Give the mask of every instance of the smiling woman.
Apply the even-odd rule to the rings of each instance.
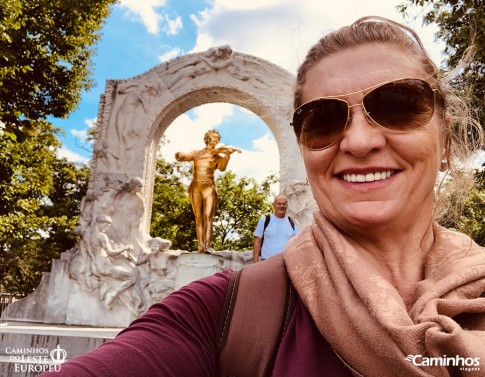
[[[194,376],[458,376],[467,367],[480,368],[485,356],[485,251],[467,236],[441,227],[435,221],[436,201],[434,188],[441,172],[452,171],[459,158],[472,152],[470,145],[479,146],[483,139],[473,122],[458,122],[454,98],[441,73],[429,58],[416,34],[407,27],[379,17],[366,17],[325,36],[312,48],[298,71],[293,125],[301,150],[309,183],[318,206],[313,222],[292,239],[282,253],[235,273],[225,272],[190,284],[154,306],[113,340],[93,352],[65,364],[56,376]],[[281,330],[267,342],[268,328],[260,324],[272,322]],[[287,299],[286,311],[272,304],[280,296]],[[264,297],[244,288],[251,285],[268,294]],[[472,143],[462,135],[477,135],[477,143]],[[445,360],[436,363],[423,360]]]

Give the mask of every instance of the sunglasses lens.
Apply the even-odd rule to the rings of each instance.
[[[434,96],[433,91],[427,82],[417,79],[405,79],[392,82],[379,87],[368,93],[364,98],[363,102],[365,109],[372,120],[381,126],[391,130],[404,131],[417,129],[427,124],[433,116],[434,108]]]
[[[434,92],[428,83],[419,79],[402,79],[381,85],[365,95],[363,99],[363,105],[368,116],[377,124],[390,130],[399,131],[408,131],[417,129],[427,124],[432,118],[434,111]],[[322,149],[330,146],[342,136],[349,118],[349,106],[346,101],[335,98],[321,98],[302,105],[295,111],[292,124],[300,144],[310,149]]]
[[[336,141],[343,133],[348,117],[348,104],[344,101],[337,99],[319,99],[302,105],[295,113],[293,123],[298,140],[304,146],[310,149],[322,149],[327,147]]]

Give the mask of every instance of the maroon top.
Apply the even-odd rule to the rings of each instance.
[[[213,377],[218,375],[218,358],[215,339],[231,271],[226,271],[191,283],[170,295],[161,302],[154,305],[142,316],[121,332],[116,338],[85,354],[62,364],[60,372],[49,372],[41,375],[55,377],[102,377],[137,376],[141,377],[160,376],[204,376]],[[280,377],[311,376],[352,377],[351,373],[338,358],[324,338],[319,333],[310,315],[299,298],[294,313],[280,346],[276,359],[273,376]]]

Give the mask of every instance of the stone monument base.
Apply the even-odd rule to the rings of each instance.
[[[19,377],[34,377],[45,371],[62,369],[62,362],[87,352],[116,336],[121,328],[98,328],[83,326],[50,325],[22,322],[0,323],[0,376]]]
[[[126,327],[144,311],[137,311],[131,303],[133,299],[131,290],[118,295],[109,308],[99,295],[99,290],[90,290],[84,285],[80,285],[70,274],[69,268],[70,258],[69,252],[64,252],[59,259],[53,260],[51,272],[44,274],[40,284],[32,294],[9,305],[2,313],[1,321],[26,322],[104,327]],[[146,266],[149,270],[150,279],[143,288],[147,298],[145,308],[161,300],[174,291],[193,281],[227,269],[238,270],[248,264],[252,263],[252,251],[239,252],[233,251],[221,251],[210,254],[200,254],[183,251],[159,252]],[[109,284],[119,283],[115,281],[106,281],[103,286],[110,288]]]

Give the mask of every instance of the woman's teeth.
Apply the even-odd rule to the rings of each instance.
[[[389,171],[376,172],[372,173],[360,174],[344,174],[343,177],[344,180],[350,182],[371,182],[380,180],[384,180],[392,175],[392,170],[387,170]]]

